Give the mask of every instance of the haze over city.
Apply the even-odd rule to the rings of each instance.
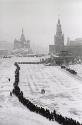
[[[24,30],[25,37],[31,41],[31,45],[36,47],[37,48],[44,47],[44,49],[48,49],[49,44],[53,44],[54,42],[54,35],[56,31],[56,26],[58,18],[60,18],[63,32],[65,37],[65,43],[68,36],[70,39],[74,39],[80,37],[82,38],[82,0],[42,0],[0,0],[0,41],[9,41],[7,42],[13,43],[15,38],[19,39],[21,34],[22,26]]]
[[[0,125],[23,125],[21,124],[28,125],[82,125],[82,0],[0,0]]]

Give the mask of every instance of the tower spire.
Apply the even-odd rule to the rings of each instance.
[[[60,18],[58,18],[58,24],[60,24]]]
[[[23,27],[22,29],[22,35],[23,33]]]
[[[23,28],[22,27],[22,32],[20,40],[23,42],[27,41],[26,40],[24,34]]]
[[[59,46],[61,49],[61,46],[64,46],[64,35],[62,34],[62,30],[60,20],[60,18],[58,18],[57,26],[56,30],[55,41],[55,45]]]
[[[58,24],[60,24],[60,14],[58,14]]]
[[[62,30],[60,20],[60,18],[58,18],[57,26],[56,33],[58,35],[62,35]]]

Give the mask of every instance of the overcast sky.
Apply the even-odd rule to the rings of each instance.
[[[47,48],[49,44],[53,44],[54,42],[54,35],[56,31],[56,26],[58,18],[58,16],[60,17],[62,26],[62,28],[65,38],[65,42],[68,36],[71,40],[72,39],[79,37],[82,37],[82,0],[0,0],[0,41],[2,40],[6,40],[10,42],[13,42],[15,38],[19,39],[21,34],[21,30],[23,26],[24,30],[24,31],[26,38],[26,39],[30,39],[32,44],[36,44],[42,46],[46,46]]]

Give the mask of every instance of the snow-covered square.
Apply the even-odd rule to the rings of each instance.
[[[81,68],[82,70],[82,64],[74,65],[69,66],[77,71],[77,76],[72,75],[63,69],[62,70],[60,66],[46,66],[42,64],[19,64],[20,68],[20,78],[19,85],[24,94],[24,96],[33,102],[33,103],[48,109],[52,111],[55,109],[58,113],[69,118],[72,118],[82,123],[82,81],[81,76],[82,78],[82,73]],[[14,57],[16,58],[6,59],[0,59],[0,125],[15,125],[13,124],[19,125],[23,125],[21,124],[27,125],[28,122],[28,125],[32,124],[35,125],[41,124],[42,125],[48,124],[51,125],[57,125],[58,123],[54,121],[50,121],[45,118],[44,117],[32,112],[31,112],[22,105],[14,95],[12,96],[10,96],[10,91],[12,91],[15,78],[14,79],[15,71],[16,67],[14,66],[14,62],[19,61],[17,62],[26,61],[39,61],[40,59],[35,57],[21,58],[22,57],[18,58]],[[45,91],[46,92],[42,94],[41,91],[43,88]],[[10,78],[10,81],[7,79]]]

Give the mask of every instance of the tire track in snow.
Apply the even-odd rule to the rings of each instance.
[[[21,66],[21,72],[20,72],[20,82],[21,80],[26,80],[25,83],[26,84],[25,87],[23,87],[24,88],[24,91],[29,91],[30,93],[33,93],[33,90],[30,84],[30,80],[29,80],[29,77],[27,73],[25,73],[25,67],[24,66],[23,67]],[[23,83],[19,84],[22,90],[22,86],[24,86]],[[26,88],[29,88],[29,90],[28,89],[26,90]],[[28,71],[30,70],[28,69]],[[23,78],[23,77],[25,77]],[[24,74],[24,75],[23,75]],[[22,84],[22,85],[21,84]]]
[[[72,79],[76,80],[80,81],[81,84],[82,78],[79,74],[78,76],[78,72],[77,75],[72,74],[64,69],[60,69],[62,68],[58,69],[60,68],[57,69],[60,70],[63,74],[63,72],[68,75],[68,76],[74,78]]]
[[[32,76],[31,68],[33,68],[31,67],[32,64],[31,65],[29,63],[26,68],[28,70],[28,73],[26,72],[26,74],[25,74],[24,70],[22,71],[22,74],[25,74],[25,77],[27,81],[27,84],[28,84],[31,93],[35,93],[38,89],[31,74]],[[25,66],[25,65],[24,65]],[[25,68],[25,67],[24,68]]]
[[[30,79],[31,76],[30,75],[33,75],[30,69],[33,67],[29,68],[29,66],[28,66],[28,71],[29,73],[28,74],[25,74],[25,76],[27,78],[27,83],[30,90],[31,94],[37,94],[36,91],[34,91],[35,89],[34,89],[34,86],[36,88],[36,86],[38,86],[38,83],[36,81],[37,85],[35,86],[35,84],[33,83],[33,79]],[[40,106],[46,107],[50,109],[53,109],[53,106],[50,105],[42,102],[40,99],[36,99],[36,98],[32,99],[33,103],[40,105]],[[46,75],[43,74],[45,77]],[[27,95],[25,95],[27,97]],[[29,74],[31,74],[29,75]],[[23,73],[23,72],[22,73]],[[33,78],[34,78],[34,77]],[[28,97],[29,98],[29,97]]]
[[[33,77],[33,75],[31,71],[30,64],[29,66],[29,71],[28,75],[30,82],[31,86],[35,88],[33,89],[36,91],[38,91],[38,88]]]

